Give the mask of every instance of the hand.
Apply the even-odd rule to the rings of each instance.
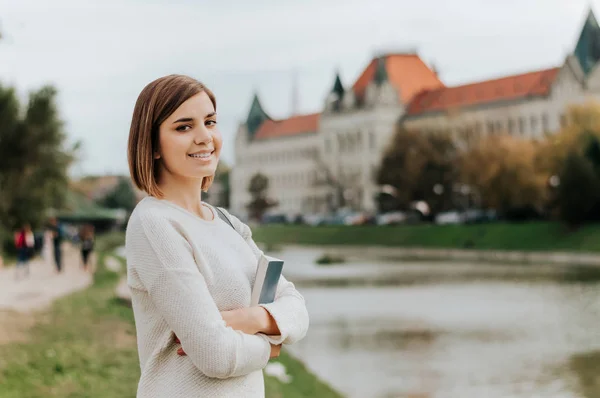
[[[279,357],[281,349],[281,345],[275,345],[271,344],[271,348],[270,359],[271,359]]]
[[[253,306],[255,307],[242,308],[226,311],[222,311],[221,315],[227,326],[247,334],[255,334],[263,331],[265,322],[269,316],[266,310],[262,307],[258,306]]]
[[[186,356],[187,355],[181,346],[177,351],[178,355],[182,356]],[[181,343],[178,337],[176,335],[175,338],[175,343],[177,344],[181,344]]]

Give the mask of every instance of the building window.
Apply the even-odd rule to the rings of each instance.
[[[508,122],[508,133],[512,135],[515,133],[515,121],[513,119],[509,119]]]
[[[549,123],[549,119],[547,114],[543,114],[542,117],[542,128],[544,133],[549,131],[550,130]]]
[[[495,126],[493,122],[488,122],[487,125],[487,130],[488,134],[493,135],[495,132]]]
[[[538,120],[536,116],[531,116],[530,118],[531,130],[532,134],[535,134],[537,132],[538,128]]]
[[[495,125],[495,129],[498,134],[501,134],[504,128],[501,121],[496,121]]]
[[[524,117],[520,117],[519,120],[519,132],[521,135],[525,135],[526,131],[526,126],[525,119]]]
[[[476,122],[475,127],[475,131],[479,136],[482,132],[482,123],[480,122]]]
[[[346,149],[346,145],[345,138],[343,135],[339,135],[338,138],[338,145],[339,151],[340,153],[344,153]]]
[[[369,145],[370,149],[374,150],[376,146],[376,142],[374,133],[372,132],[373,131],[369,132]]]
[[[346,138],[347,152],[351,153],[354,152],[355,148],[354,138],[352,133],[349,133]]]

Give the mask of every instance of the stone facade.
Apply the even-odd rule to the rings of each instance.
[[[231,178],[231,211],[243,217],[250,199],[248,189],[250,178],[259,171],[270,179],[269,196],[280,204],[271,211],[291,218],[298,214],[322,214],[334,211],[342,204],[355,210],[374,212],[376,208],[375,197],[377,190],[374,175],[397,123],[425,132],[450,131],[459,139],[470,134],[484,135],[507,133],[529,138],[539,138],[558,129],[565,121],[565,113],[569,105],[600,98],[600,29],[592,12],[590,11],[573,53],[558,67],[448,88],[416,53],[384,54],[374,58],[351,87],[345,88],[338,75],[320,113],[311,115],[296,115],[284,120],[273,120],[266,113],[255,95],[246,121],[239,126],[235,143],[235,164]]]

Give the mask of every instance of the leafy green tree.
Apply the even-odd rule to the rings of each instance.
[[[251,179],[248,188],[248,190],[251,196],[251,200],[247,207],[249,211],[249,218],[260,221],[267,210],[271,207],[277,204],[275,201],[269,199],[267,196],[269,181],[267,177],[260,173],[256,173]]]
[[[380,186],[393,186],[395,204],[397,209],[407,209],[413,201],[426,201],[434,213],[445,210],[451,206],[452,184],[455,179],[455,169],[454,165],[457,150],[451,137],[447,134],[426,134],[417,130],[409,130],[399,126],[389,148],[384,154],[375,179]],[[436,190],[436,185],[443,188]],[[390,210],[388,203],[385,210]]]
[[[125,209],[129,213],[131,213],[137,204],[137,199],[130,179],[126,177],[120,177],[116,186],[102,198],[98,201],[98,205],[109,208],[118,209]]]
[[[558,204],[561,218],[563,222],[572,227],[575,227],[588,221],[591,212],[598,204],[600,200],[600,180],[594,169],[594,164],[588,159],[572,151],[566,158],[560,176],[560,184],[558,188]]]
[[[574,227],[587,222],[600,220],[600,198],[596,189],[600,181],[600,104],[596,102],[586,102],[569,108],[565,118],[567,122],[557,133],[549,136],[541,146],[538,156],[538,167],[544,171],[548,176],[558,176],[559,184],[551,190],[549,211],[556,213],[565,224]]]
[[[215,173],[215,177],[213,183],[214,186],[218,185],[221,187],[215,192],[215,188],[209,189],[207,193],[203,193],[203,200],[204,200],[216,206],[228,208],[230,207],[230,167],[225,162],[221,160],[218,165]]]
[[[56,90],[49,85],[31,93],[25,109],[20,105],[14,89],[0,86],[0,224],[12,230],[27,222],[37,227],[42,224],[49,209],[53,208],[58,209],[63,205],[68,187],[68,169],[74,160],[79,144],[67,149],[65,135],[56,104]]]

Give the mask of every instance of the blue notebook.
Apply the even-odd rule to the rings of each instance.
[[[262,255],[258,262],[254,286],[252,290],[251,303],[252,306],[270,303],[274,301],[279,280],[282,272],[284,261],[270,256]]]

